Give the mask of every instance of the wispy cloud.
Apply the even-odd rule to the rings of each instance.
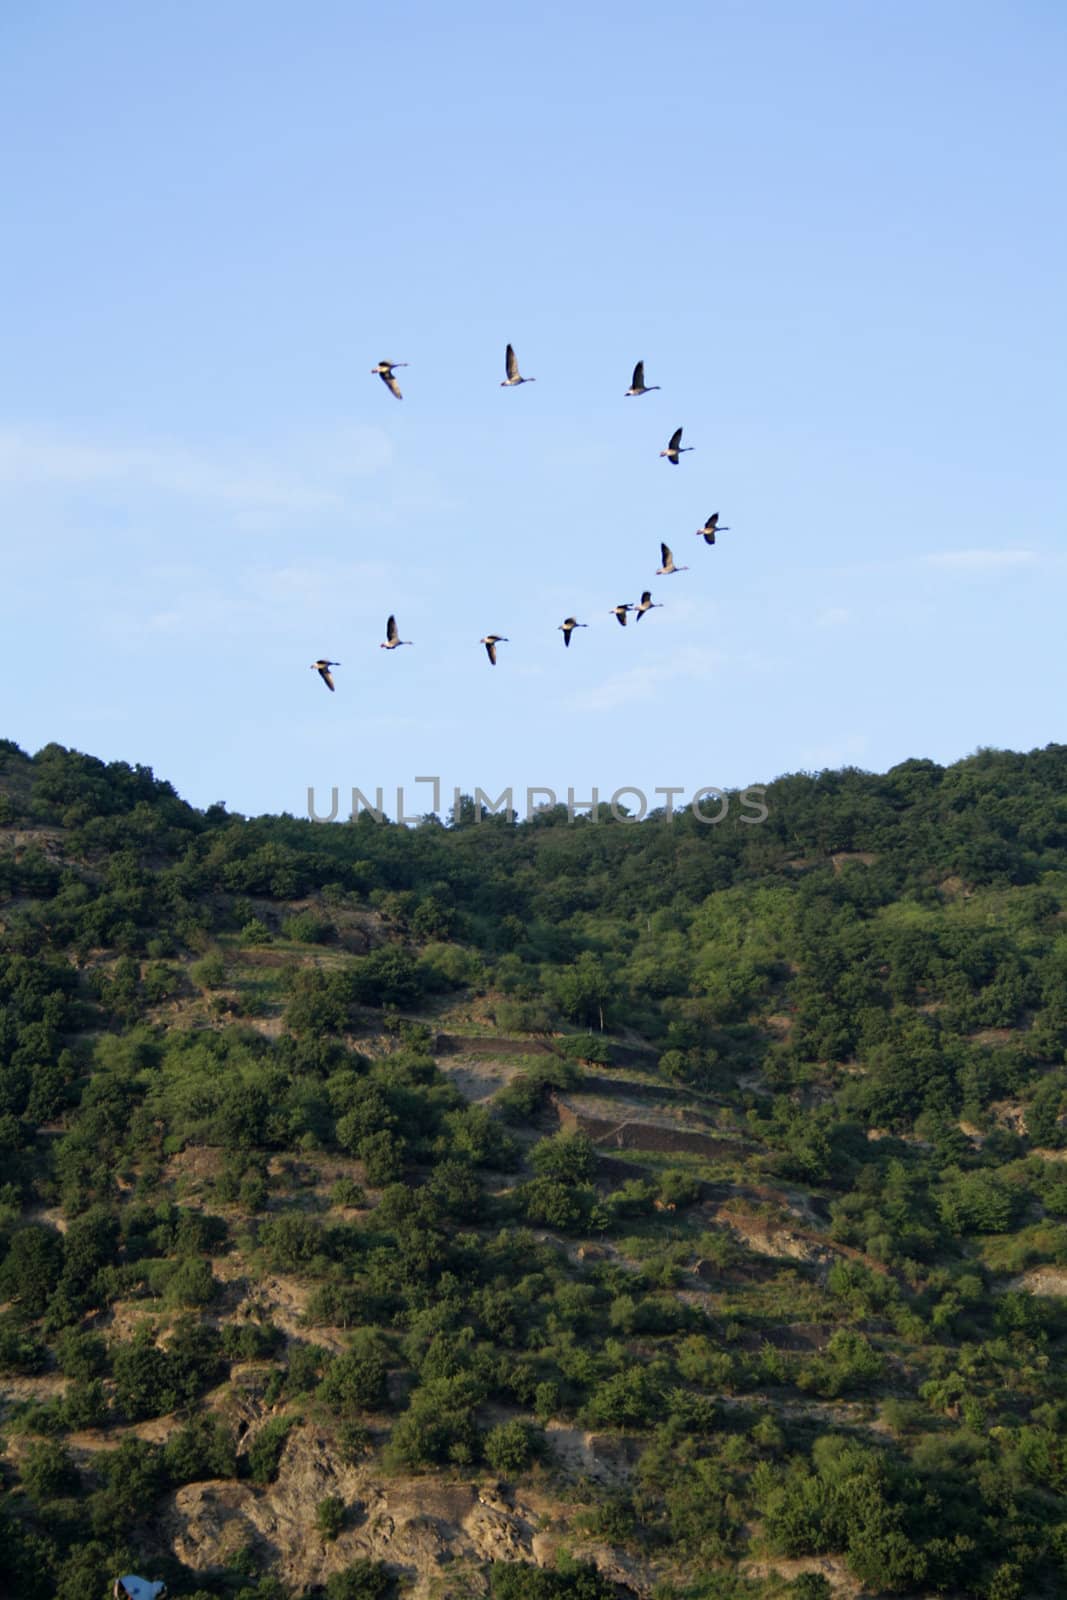
[[[974,572],[996,571],[1033,565],[1039,560],[1035,551],[1023,549],[965,549],[961,550],[928,553],[922,557],[924,564],[950,570]]]
[[[831,607],[823,610],[816,617],[816,626],[823,628],[832,628],[846,625],[851,619],[851,613],[847,608],[839,607]]]
[[[869,745],[868,736],[860,734],[851,734],[832,741],[802,748],[799,754],[800,767],[807,771],[818,771],[855,765]]]
[[[694,681],[709,679],[721,671],[728,658],[724,651],[692,649],[682,652],[671,660],[652,666],[640,666],[611,676],[599,685],[577,695],[570,703],[574,711],[604,711],[630,705],[650,702],[657,698],[663,685],[678,679]]]
[[[276,569],[261,569],[247,576],[247,587],[254,596],[269,604],[281,603],[290,608],[294,603],[321,605],[336,600],[338,595],[357,595],[374,583],[384,582],[388,571],[387,565],[380,561],[342,562],[323,561],[291,565]]]
[[[118,609],[97,608],[101,622],[116,639],[135,646],[147,637],[164,635],[192,640],[216,635],[285,638],[316,622],[331,621],[341,596],[362,596],[382,581],[386,570],[382,563],[321,561],[290,565],[279,569],[255,568],[221,584],[214,573],[193,568],[163,567],[148,569],[137,596],[144,610],[132,605],[125,594]],[[165,588],[167,603],[161,607],[150,603],[149,597],[157,595]]]
[[[271,451],[204,452],[176,444],[124,444],[66,436],[23,427],[0,427],[0,485],[56,485],[87,488],[114,487],[215,502],[235,509],[308,513],[338,508],[343,502],[343,479],[373,473],[388,465],[393,451],[385,431],[356,424],[338,424],[322,432],[287,441]]]

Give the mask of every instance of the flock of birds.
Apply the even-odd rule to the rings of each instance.
[[[651,609],[661,608],[661,603],[653,602],[650,591],[644,590],[638,603],[620,603],[609,611],[624,628],[632,611],[636,623]],[[406,362],[387,361],[382,359],[371,370],[371,375],[377,375],[396,398],[401,401],[403,397],[395,369],[408,366]],[[505,358],[506,377],[500,387],[512,387],[537,380],[521,376],[514,348],[508,343]],[[645,385],[644,361],[638,361],[634,368],[630,387],[625,392],[625,397],[638,397],[659,389],[660,385]],[[666,448],[659,456],[677,467],[682,453],[689,453],[694,447],[681,445],[683,430],[680,426],[672,435]],[[656,576],[666,576],[689,570],[688,566],[677,566],[669,545],[661,543],[661,567],[656,570]],[[719,513],[715,511],[695,534],[714,546],[717,532],[729,531],[728,525],[719,525]],[[386,627],[386,638],[379,647],[390,650],[414,643],[400,638],[395,615],[389,615]],[[331,692],[335,690],[332,668],[342,664],[322,657],[311,664]],[[491,633],[478,642],[485,646],[490,665],[497,665],[497,645],[508,641],[507,637]],[[570,647],[572,633],[578,628],[589,626],[569,616],[559,626],[565,647]]]

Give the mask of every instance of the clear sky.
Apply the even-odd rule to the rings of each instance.
[[[302,813],[308,785],[396,789],[432,773],[463,788],[687,785],[755,783],[789,770],[963,756],[981,744],[1026,748],[1064,738],[1065,166],[1067,15],[1059,1],[683,0],[673,5],[225,0],[149,6],[138,0],[9,0],[0,10],[0,476],[2,733],[32,751],[51,740],[152,767],[195,803]],[[607,613],[648,587],[663,607],[623,631]],[[408,362],[399,404],[369,370],[381,357]],[[536,383],[500,389],[507,341]],[[693,450],[675,469],[658,454],[679,424]],[[713,549],[692,535],[714,509],[730,527]],[[307,665],[322,653],[341,662],[332,696]],[[623,398],[638,357],[661,392]],[[657,580],[661,538],[691,570]],[[414,648],[380,651],[390,610]],[[489,630],[509,637],[494,671],[478,641]],[[569,613],[588,623],[565,653],[557,625]]]

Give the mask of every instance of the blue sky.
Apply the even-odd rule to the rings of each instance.
[[[0,261],[0,523],[3,545],[3,733],[32,751],[52,740],[153,767],[195,803],[302,813],[308,785],[394,789],[425,773],[469,789],[729,785],[825,766],[885,767],[914,754],[950,761],[984,744],[1025,748],[1063,738],[1065,222],[1062,200],[1066,21],[1061,5],[767,0],[559,6],[191,0],[181,7],[14,0],[0,10],[0,158],[6,229]],[[663,608],[623,632],[607,612],[648,586]],[[400,405],[368,370],[382,357],[408,362]],[[500,389],[507,340],[537,383]],[[731,528],[712,550],[691,535],[716,508]],[[675,469],[657,455],[679,424],[694,449]],[[341,661],[333,697],[307,667],[321,653]],[[623,399],[637,358],[661,392]],[[414,648],[379,651],[389,610]],[[657,580],[661,538],[691,570]],[[493,671],[478,641],[489,630],[510,636]],[[589,623],[565,653],[556,625],[570,613]]]

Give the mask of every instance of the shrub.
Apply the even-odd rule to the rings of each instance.
[[[529,1464],[535,1454],[535,1434],[529,1424],[517,1419],[496,1426],[489,1430],[484,1441],[484,1452],[486,1460],[493,1471],[505,1477],[514,1477],[523,1471]]]
[[[210,1303],[217,1291],[217,1285],[208,1262],[197,1256],[180,1261],[168,1284],[165,1296],[166,1303],[170,1306],[187,1307],[203,1307]]]
[[[22,1311],[34,1319],[42,1315],[63,1271],[64,1252],[62,1236],[53,1228],[32,1224],[15,1232],[0,1272],[0,1294],[18,1303]]]
[[[546,1422],[553,1419],[561,1409],[561,1398],[559,1385],[551,1380],[543,1380],[536,1385],[532,1409],[538,1420]]]
[[[266,1178],[258,1172],[250,1172],[241,1181],[237,1197],[240,1208],[251,1215],[256,1215],[264,1209],[269,1197],[269,1187]]]
[[[100,1452],[96,1459],[106,1479],[106,1488],[93,1497],[92,1516],[94,1531],[102,1536],[123,1537],[130,1526],[150,1515],[154,1500],[165,1485],[163,1454],[159,1448],[137,1438],[125,1437],[114,1452]]]
[[[580,1071],[574,1061],[549,1059],[536,1061],[519,1074],[494,1097],[494,1103],[509,1121],[524,1122],[535,1112],[553,1088],[564,1089],[572,1087],[579,1081]]]
[[[186,1403],[222,1377],[223,1371],[221,1359],[221,1336],[217,1329],[191,1315],[185,1315],[178,1320],[171,1332],[166,1351],[169,1377],[179,1396],[179,1403]]]
[[[107,1368],[107,1348],[105,1342],[99,1335],[81,1332],[74,1329],[65,1329],[56,1341],[56,1355],[58,1364],[64,1375],[73,1379],[91,1379],[103,1375]]]
[[[329,1496],[320,1501],[316,1508],[316,1527],[326,1541],[331,1542],[337,1538],[343,1528],[345,1517],[345,1503],[339,1496]]]
[[[36,1591],[42,1594],[47,1593],[49,1600],[86,1600],[87,1596],[110,1595],[112,1581],[116,1570],[115,1549],[121,1547],[117,1540],[113,1547],[95,1539],[75,1546],[60,1564],[54,1585],[50,1582],[46,1591]]]
[[[386,1006],[404,1010],[411,1010],[422,997],[424,990],[424,976],[414,958],[399,946],[387,944],[352,962],[349,969],[352,996],[359,1003],[379,1007]]]
[[[376,1408],[384,1402],[387,1364],[385,1347],[377,1336],[362,1331],[354,1339],[352,1345],[332,1362],[317,1391],[318,1398],[336,1412],[345,1415]]]
[[[516,1197],[528,1222],[565,1231],[578,1231],[588,1223],[596,1201],[595,1189],[588,1185],[575,1185],[546,1177],[538,1177],[519,1187]]]
[[[790,1585],[789,1590],[790,1600],[832,1600],[832,1589],[828,1579],[823,1574],[812,1572],[801,1573]]]
[[[178,1485],[214,1478],[233,1478],[236,1474],[236,1454],[228,1429],[218,1420],[207,1415],[200,1415],[193,1419],[187,1426],[168,1438],[163,1451],[165,1469],[172,1482]]]
[[[700,1198],[700,1182],[696,1177],[682,1169],[668,1169],[662,1174],[659,1184],[659,1198],[666,1206],[685,1206],[693,1204]]]
[[[248,1473],[253,1482],[263,1484],[273,1482],[277,1475],[281,1457],[289,1432],[297,1420],[293,1417],[279,1417],[270,1420],[258,1431],[247,1452]]]
[[[330,1202],[333,1207],[362,1207],[365,1203],[366,1198],[363,1186],[348,1176],[342,1176],[336,1180],[330,1192]]]
[[[539,1177],[556,1180],[563,1183],[577,1184],[586,1182],[594,1176],[597,1162],[596,1150],[589,1137],[581,1133],[559,1133],[536,1143],[529,1154],[529,1160]]]
[[[609,1043],[603,1036],[590,1033],[566,1035],[559,1042],[560,1049],[567,1058],[588,1064],[605,1066],[611,1064],[611,1049]]]
[[[591,1426],[627,1427],[647,1425],[655,1420],[662,1407],[662,1387],[644,1366],[632,1366],[603,1380],[594,1390],[585,1408],[584,1417]]]
[[[57,1442],[50,1441],[29,1447],[22,1463],[21,1474],[23,1485],[32,1498],[39,1502],[72,1493],[77,1489],[80,1481],[73,1460],[65,1446]]]
[[[358,1147],[358,1155],[363,1164],[368,1184],[375,1188],[380,1188],[396,1181],[402,1176],[404,1165],[404,1142],[390,1131],[384,1129],[364,1136]]]
[[[395,1581],[384,1563],[367,1558],[361,1558],[348,1567],[331,1575],[326,1584],[326,1600],[384,1600],[394,1591]]]
[[[169,1365],[166,1353],[156,1344],[154,1330],[146,1323],[142,1323],[136,1330],[131,1340],[116,1346],[113,1351],[112,1362],[117,1405],[129,1421],[133,1422],[165,1414],[174,1409],[178,1402],[177,1393],[170,1381]]]
[[[481,1396],[478,1386],[466,1372],[454,1376],[434,1378],[426,1382],[414,1393],[408,1410],[394,1427],[388,1446],[388,1457],[402,1466],[417,1468],[449,1462],[466,1466],[476,1460],[479,1448],[479,1438],[475,1420],[475,1408]]]
[[[265,1221],[259,1226],[258,1242],[274,1270],[298,1271],[306,1267],[323,1251],[322,1225],[315,1217],[292,1213],[286,1213]]]
[[[190,970],[190,978],[200,989],[214,989],[224,984],[226,977],[226,967],[222,956],[217,953],[211,953],[191,965]]]
[[[79,1379],[70,1384],[62,1403],[62,1416],[66,1427],[73,1431],[103,1427],[108,1419],[109,1409],[106,1391],[100,1379]]]
[[[330,937],[333,931],[331,924],[322,920],[309,911],[304,911],[287,918],[283,923],[283,933],[287,939],[300,943],[322,944]]]
[[[249,1361],[268,1359],[284,1342],[284,1334],[270,1322],[262,1324],[247,1322],[240,1325],[229,1323],[222,1330],[222,1353],[228,1360]]]
[[[619,1189],[607,1195],[604,1203],[610,1216],[622,1218],[652,1214],[658,1191],[657,1186],[646,1178],[634,1178],[624,1182]]]
[[[555,1572],[523,1562],[493,1563],[490,1578],[492,1600],[614,1600],[617,1591],[615,1586],[601,1577],[593,1564],[569,1560]]]
[[[47,1348],[30,1334],[6,1318],[0,1325],[0,1375],[14,1374],[32,1376],[44,1370],[47,1360]]]

